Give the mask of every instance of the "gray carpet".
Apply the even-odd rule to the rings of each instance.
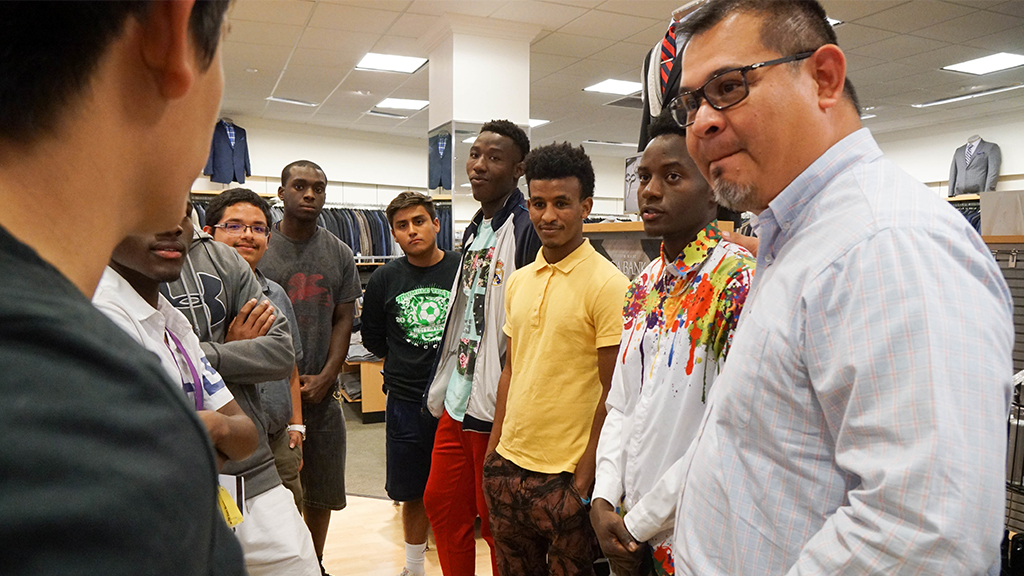
[[[346,420],[347,432],[346,488],[347,494],[386,499],[385,484],[386,475],[385,460],[385,426],[384,422],[367,424],[363,424],[358,409],[343,401],[343,408]]]

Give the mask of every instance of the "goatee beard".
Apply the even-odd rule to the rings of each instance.
[[[759,209],[757,199],[758,195],[756,186],[752,184],[741,185],[730,181],[720,179],[715,179],[713,186],[713,191],[715,199],[719,204],[731,210],[742,213]]]

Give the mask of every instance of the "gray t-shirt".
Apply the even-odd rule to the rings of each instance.
[[[278,283],[285,289],[292,304],[304,355],[297,365],[301,375],[319,374],[327,360],[333,324],[333,312],[336,304],[352,302],[363,294],[351,249],[321,226],[307,241],[295,241],[281,233],[278,222],[274,227],[267,251],[260,263],[260,270],[270,279]]]
[[[266,382],[259,385],[259,392],[263,407],[267,417],[267,430],[270,435],[277,434],[287,426],[291,417],[293,408],[289,378]],[[287,294],[279,284],[268,279],[257,268],[256,275],[264,294],[274,307],[276,313],[284,314],[288,321],[297,365],[301,361],[302,355],[301,339],[297,329],[297,323],[292,306]]]

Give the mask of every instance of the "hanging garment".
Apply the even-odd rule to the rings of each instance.
[[[215,127],[208,160],[203,171],[203,175],[209,175],[211,181],[226,184],[236,181],[244,184],[246,176],[251,175],[251,169],[245,129],[220,120]]]

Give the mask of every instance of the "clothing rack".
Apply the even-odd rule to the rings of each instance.
[[[980,200],[972,199],[971,200],[951,201],[950,204],[962,214],[969,221],[976,231],[981,232],[981,205]]]

